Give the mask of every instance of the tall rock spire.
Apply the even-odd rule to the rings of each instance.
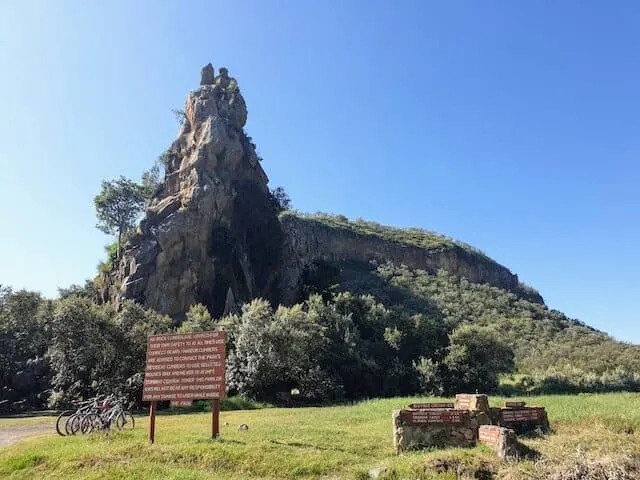
[[[202,68],[200,87],[187,96],[180,134],[163,155],[166,171],[164,182],[156,191],[135,236],[125,247],[121,261],[109,280],[109,296],[118,303],[125,298],[133,299],[166,314],[182,316],[193,303],[204,303],[216,314],[223,313],[228,296],[242,302],[256,296],[270,297],[274,280],[269,273],[275,271],[282,242],[276,207],[267,187],[268,180],[251,141],[243,129],[247,119],[246,105],[235,80],[229,76],[226,68],[221,68],[216,76],[212,64]]]

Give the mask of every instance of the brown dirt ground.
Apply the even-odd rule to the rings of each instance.
[[[44,423],[42,424],[19,426],[8,426],[6,427],[0,426],[0,448],[5,447],[24,439],[33,436],[46,433],[55,434],[55,426],[49,423]]]

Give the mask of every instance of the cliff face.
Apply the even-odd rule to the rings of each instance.
[[[246,105],[235,80],[229,77],[225,68],[216,77],[210,64],[203,69],[200,88],[189,94],[185,105],[183,126],[178,136],[164,156],[166,168],[165,181],[157,190],[135,236],[125,247],[121,261],[111,276],[110,296],[116,303],[125,298],[136,300],[164,313],[180,317],[193,303],[202,302],[219,314],[234,308],[236,302],[259,296],[271,297],[272,272],[279,257],[280,229],[275,207],[267,186],[268,179],[261,166],[253,144],[243,130],[247,117]]]
[[[254,145],[243,129],[247,119],[246,105],[235,80],[222,68],[217,76],[209,63],[202,71],[200,87],[187,96],[183,124],[178,136],[164,155],[166,171],[164,182],[158,187],[134,237],[124,246],[122,257],[115,269],[103,280],[103,297],[118,304],[124,299],[132,299],[165,314],[180,317],[195,303],[204,303],[214,315],[221,315],[237,309],[238,305],[255,297],[267,298],[275,303],[291,303],[298,299],[305,271],[319,260],[337,264],[344,261],[368,262],[372,260],[387,261],[433,272],[442,269],[475,283],[486,283],[519,293],[519,279],[507,269],[486,257],[451,243],[437,248],[424,248],[326,225],[320,222],[289,215],[277,218],[277,205],[267,186],[268,179],[260,164]]]
[[[362,234],[346,229],[333,227],[311,218],[303,218],[293,215],[285,215],[280,219],[285,238],[283,260],[280,277],[280,287],[283,303],[291,303],[297,297],[303,272],[316,261],[320,260],[338,264],[345,261],[353,261],[366,263],[372,261],[397,263],[434,273],[443,268],[457,277],[463,277],[474,283],[485,283],[518,293],[521,287],[517,276],[501,265],[488,258],[455,245],[436,249],[428,249],[386,240],[378,236]]]

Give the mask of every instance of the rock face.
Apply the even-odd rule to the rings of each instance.
[[[109,296],[117,303],[126,298],[135,300],[166,314],[179,317],[194,303],[205,303],[213,313],[221,314],[235,301],[244,301],[257,296],[272,298],[276,266],[280,258],[281,232],[275,205],[267,187],[268,179],[260,164],[254,145],[243,129],[247,119],[247,108],[235,80],[229,77],[226,69],[221,69],[216,78],[210,63],[201,71],[201,86],[189,94],[185,105],[183,125],[177,138],[164,155],[166,170],[164,182],[156,191],[134,238],[125,246],[122,258],[109,280]]]
[[[387,261],[435,273],[442,268],[457,276],[466,278],[473,283],[487,283],[509,291],[517,291],[519,287],[519,278],[504,267],[489,259],[474,255],[460,247],[435,250],[430,250],[385,240],[377,236],[360,234],[346,229],[335,228],[314,220],[289,215],[282,217],[281,222],[285,238],[282,273],[280,277],[280,289],[284,303],[291,303],[296,297],[302,272],[317,260],[332,262],[350,261],[367,262],[372,260]]]

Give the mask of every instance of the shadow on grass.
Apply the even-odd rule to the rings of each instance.
[[[157,416],[166,416],[187,414],[196,413],[209,413],[212,411],[211,402],[207,400],[194,401],[192,406],[188,407],[171,407],[169,401],[158,402]],[[221,399],[220,406],[221,412],[244,410],[256,410],[274,407],[267,403],[250,401],[238,396]],[[140,414],[148,414],[149,410],[142,410]]]
[[[200,444],[204,443],[211,444],[219,444],[240,445],[246,445],[246,442],[241,441],[233,439],[229,439],[222,437],[216,439],[210,438],[206,438],[198,439],[194,442]]]
[[[336,451],[344,453],[350,453],[346,450],[338,447],[326,447],[298,442],[284,442],[276,440],[271,440],[269,442],[277,445],[293,447],[300,448],[309,448],[318,450],[323,451]]]
[[[542,454],[537,450],[530,447],[518,441],[517,450],[517,460],[525,460],[536,461],[542,458]]]

